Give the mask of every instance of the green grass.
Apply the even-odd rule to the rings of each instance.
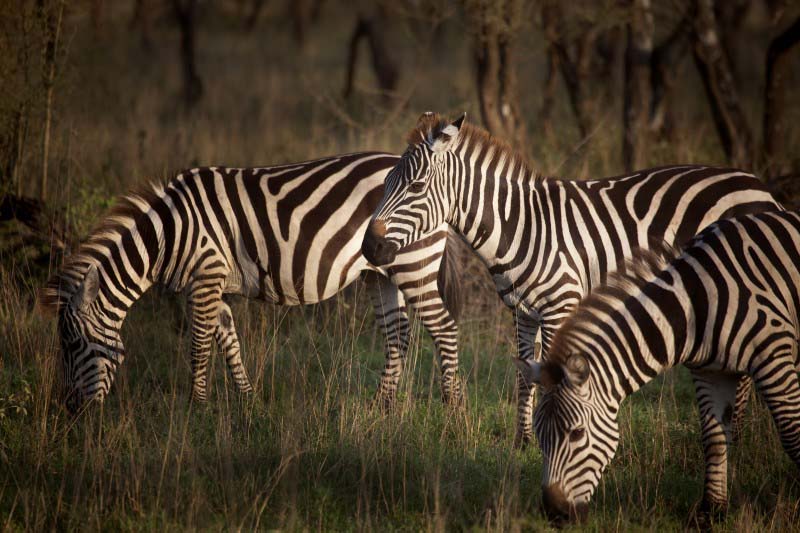
[[[382,363],[380,336],[369,317],[354,311],[369,308],[360,288],[316,308],[279,308],[238,300],[234,306],[247,363],[258,392],[241,398],[228,381],[221,358],[216,356],[209,404],[191,404],[187,338],[181,331],[181,308],[172,297],[150,294],[135,306],[123,331],[129,355],[106,405],[72,422],[57,405],[56,342],[53,325],[30,310],[24,292],[5,282],[3,288],[3,365],[0,374],[0,401],[15,397],[18,410],[7,409],[0,423],[0,516],[10,529],[86,528],[127,530],[205,528],[366,529],[538,529],[548,527],[538,509],[541,460],[537,447],[514,451],[513,371],[509,363],[510,317],[501,312],[492,319],[467,317],[462,338],[462,374],[468,386],[464,409],[445,408],[438,400],[430,341],[418,338],[413,344],[397,410],[385,414],[369,405]],[[683,370],[658,379],[624,404],[621,416],[622,444],[593,502],[589,530],[681,530],[701,493],[703,462],[691,383]],[[719,530],[797,530],[799,488],[797,471],[781,450],[766,410],[756,403],[751,410],[743,440],[732,452],[731,512]]]

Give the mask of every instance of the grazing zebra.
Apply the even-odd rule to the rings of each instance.
[[[545,356],[556,328],[580,299],[631,255],[632,249],[664,241],[671,245],[683,244],[709,223],[725,217],[780,208],[758,179],[743,171],[688,165],[644,170],[625,176],[587,181],[572,181],[541,177],[530,169],[519,155],[481,129],[464,123],[464,116],[449,124],[434,113],[425,113],[408,136],[409,147],[387,178],[385,193],[364,238],[363,254],[376,266],[391,262],[399,249],[425,236],[443,223],[449,223],[465,238],[488,266],[502,300],[515,311],[519,359],[534,359],[534,341],[540,329]],[[518,376],[519,398],[516,444],[526,444],[532,436],[533,390]],[[749,396],[750,382],[744,379],[739,393],[740,414]]]
[[[445,401],[459,402],[460,389],[457,377],[457,264],[447,260],[446,248],[451,232],[446,225],[431,233],[430,237],[403,250],[392,264],[376,271],[361,254],[361,244],[368,221],[383,192],[385,175],[399,157],[382,153],[358,153],[287,165],[249,169],[216,167],[187,170],[165,184],[125,197],[48,284],[42,299],[43,307],[57,310],[68,406],[73,411],[88,400],[104,400],[125,353],[119,331],[130,306],[154,283],[187,293],[191,314],[193,399],[206,400],[207,366],[213,336],[222,348],[237,387],[244,392],[252,389],[240,357],[239,344],[230,309],[222,300],[223,293],[234,293],[283,305],[312,304],[333,296],[367,271],[377,318],[385,335],[386,362],[376,397],[387,405],[393,401],[410,332],[406,305],[413,307],[434,340],[441,363],[442,390]]]
[[[526,380],[543,385],[545,391],[536,410],[534,426],[544,459],[543,472],[544,506],[553,517],[584,516],[601,474],[615,454],[619,439],[618,414],[621,401],[668,368],[681,364],[689,368],[694,381],[701,421],[706,467],[702,512],[723,511],[727,505],[727,447],[732,435],[731,418],[739,376],[750,375],[771,413],[787,455],[800,467],[800,395],[798,341],[800,334],[800,213],[796,211],[762,213],[718,222],[707,228],[688,244],[684,252],[668,264],[645,257],[626,273],[615,275],[583,301],[555,335],[547,363],[521,362]]]

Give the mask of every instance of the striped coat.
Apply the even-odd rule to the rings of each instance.
[[[543,385],[545,390],[535,416],[535,429],[543,454],[543,484],[545,508],[556,517],[582,516],[604,470],[614,456],[619,440],[618,414],[621,401],[667,369],[680,364],[689,368],[694,381],[700,416],[706,467],[702,513],[726,509],[728,445],[733,436],[732,416],[737,384],[743,374],[751,377],[769,409],[786,453],[800,467],[800,357],[797,350],[800,337],[800,212],[761,213],[718,222],[700,233],[677,258],[665,265],[662,260],[645,255],[588,297],[556,333],[548,362],[521,364],[526,380]]]
[[[463,117],[450,124],[433,114],[425,114],[409,136],[409,147],[387,178],[385,195],[374,215],[363,246],[365,256],[378,266],[394,260],[398,250],[426,236],[442,223],[449,223],[466,239],[488,267],[500,296],[515,311],[518,353],[521,360],[535,359],[535,340],[540,332],[545,355],[557,328],[579,301],[632,255],[632,250],[665,242],[679,247],[708,224],[720,218],[778,208],[777,203],[759,180],[744,171],[685,165],[644,170],[622,176],[583,181],[546,178],[536,173],[512,150],[478,127],[465,124]],[[533,390],[519,378],[517,444],[527,443],[532,435]],[[743,381],[738,403],[743,406],[749,394],[749,382]]]
[[[443,392],[447,400],[458,401],[457,360],[456,292],[450,290],[447,306],[443,298],[453,284],[457,266],[445,260],[449,230],[445,224],[424,241],[405,248],[394,263],[378,270],[367,263],[360,250],[367,222],[382,195],[385,175],[399,158],[385,153],[356,153],[294,164],[256,168],[198,168],[182,172],[163,186],[157,186],[125,197],[51,280],[44,294],[44,304],[57,310],[69,406],[75,409],[88,400],[102,400],[109,391],[115,371],[126,355],[118,332],[131,305],[155,283],[187,294],[191,311],[193,396],[200,401],[206,399],[207,365],[213,337],[222,347],[238,387],[245,392],[251,388],[239,354],[239,343],[230,309],[222,300],[222,294],[236,294],[282,305],[312,304],[332,296],[366,272],[369,276],[377,318],[385,334],[387,359],[378,393],[380,399],[391,404],[402,367],[409,331],[407,305],[412,306],[433,338],[442,361]]]

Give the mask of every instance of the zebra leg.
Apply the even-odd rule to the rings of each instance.
[[[767,405],[777,428],[783,448],[800,469],[800,381],[798,377],[799,366],[796,351],[796,344],[782,347],[780,354],[752,365],[756,370],[753,378],[756,384],[760,395]]]
[[[193,384],[192,399],[199,402],[205,402],[207,398],[208,376],[207,376],[212,336],[216,328],[222,291],[222,284],[213,279],[202,279],[202,282],[194,283],[189,292],[189,306],[191,314],[192,346],[191,364],[193,377]]]
[[[699,410],[706,468],[705,475],[704,494],[696,518],[704,524],[710,519],[719,519],[727,510],[728,446],[733,437],[732,424],[738,387],[741,375],[713,372],[706,372],[694,369],[691,373],[693,378]]]
[[[409,304],[433,340],[440,372],[442,399],[446,405],[460,405],[463,400],[462,385],[458,375],[458,326],[454,314],[458,312],[458,304],[451,301],[449,307],[445,299],[444,292],[453,289],[451,285],[447,288],[447,284],[454,284],[458,281],[451,279],[446,282],[441,282],[442,268],[447,269],[449,276],[455,277],[451,269],[444,265],[441,259],[432,258],[423,268],[397,268],[390,281],[395,287],[402,287],[402,296]]]
[[[384,346],[386,359],[379,386],[375,396],[375,402],[379,403],[383,409],[388,409],[394,406],[399,379],[402,373],[406,351],[408,347],[409,321],[404,298],[401,292],[387,277],[374,273],[367,273],[366,278],[370,287],[370,294],[375,313],[376,319],[384,334]]]
[[[244,394],[251,393],[253,389],[242,360],[240,345],[231,310],[227,303],[222,301],[219,307],[219,312],[216,326],[214,332],[215,339],[219,347],[225,355],[226,364],[236,387],[239,392]]]
[[[518,448],[523,448],[530,443],[533,433],[532,416],[535,397],[535,389],[533,384],[527,382],[520,371],[517,371],[518,406],[517,415],[517,427],[514,444]],[[540,326],[539,319],[522,314],[518,311],[515,315],[515,319],[519,359],[525,361],[531,359],[540,360],[540,350],[534,342]]]
[[[749,376],[745,375],[740,378],[737,387],[736,396],[732,424],[732,443],[737,443],[740,439],[743,428],[745,413],[750,399],[753,386],[753,381]]]

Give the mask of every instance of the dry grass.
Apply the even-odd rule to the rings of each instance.
[[[398,410],[387,415],[369,408],[382,364],[381,344],[360,285],[319,307],[285,309],[239,300],[233,306],[247,364],[258,393],[240,399],[216,360],[209,405],[191,405],[188,341],[182,303],[170,295],[149,293],[133,310],[122,332],[130,355],[106,405],[73,422],[64,415],[57,402],[57,342],[53,322],[33,310],[33,293],[46,274],[20,258],[2,255],[0,265],[0,526],[12,530],[73,529],[285,529],[526,530],[547,528],[538,510],[540,458],[535,447],[525,452],[513,451],[513,369],[506,359],[514,352],[511,318],[487,289],[480,269],[469,270],[469,312],[462,323],[462,373],[469,392],[464,410],[448,410],[439,403],[430,342],[416,330]],[[397,104],[386,106],[365,71],[353,102],[339,98],[350,18],[326,8],[327,21],[299,53],[278,13],[251,35],[235,31],[235,8],[224,2],[207,15],[199,36],[198,67],[205,80],[206,97],[192,115],[181,111],[176,30],[165,22],[158,25],[152,55],[142,54],[136,36],[125,37],[129,4],[110,2],[103,36],[94,37],[81,10],[73,9],[68,19],[69,60],[56,97],[51,190],[79,231],[86,231],[114,194],[176,168],[199,164],[269,164],[365,149],[402,150],[402,135],[424,109],[453,113],[466,109],[477,120],[469,52],[459,23],[448,25],[443,34],[397,26],[392,36],[412,45],[398,50],[404,69]],[[620,451],[598,492],[589,530],[681,530],[702,488],[702,453],[691,385],[686,373],[678,370],[655,382],[626,403],[622,415],[623,439]],[[730,514],[719,530],[781,531],[800,528],[798,472],[783,454],[765,409],[756,405],[741,443],[733,452]],[[587,149],[572,153],[579,142],[565,102],[559,102],[558,140],[535,136],[543,45],[533,37],[523,45],[523,110],[532,131],[531,155],[545,174],[617,174],[619,167],[618,109],[608,105]],[[681,113],[688,125],[677,144],[654,146],[652,162],[723,162],[707,121],[695,121],[703,105],[689,87]],[[28,176],[38,176],[34,156],[24,166]]]

